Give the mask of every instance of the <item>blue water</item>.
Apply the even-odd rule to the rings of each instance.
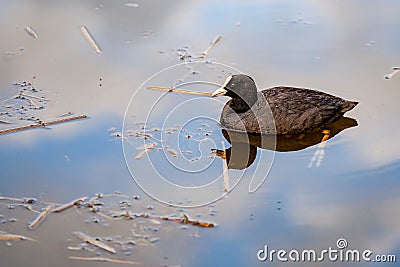
[[[174,1],[152,2],[137,1],[138,7],[125,6],[126,2],[68,2],[55,4],[41,1],[0,1],[0,31],[4,37],[0,45],[0,112],[8,109],[4,100],[17,93],[18,88],[13,83],[29,80],[50,100],[43,110],[28,110],[27,114],[47,121],[69,111],[77,115],[86,114],[90,118],[0,136],[0,195],[19,198],[34,197],[40,201],[33,208],[43,208],[42,202],[65,203],[79,197],[118,192],[128,196],[140,195],[140,200],[133,200],[132,212],[146,212],[167,216],[187,214],[191,219],[216,223],[216,228],[204,228],[168,221],[159,223],[144,218],[111,220],[94,213],[84,207],[71,209],[59,214],[52,214],[34,231],[25,226],[37,215],[21,207],[9,210],[10,201],[0,200],[0,231],[29,236],[41,242],[0,241],[0,259],[7,266],[43,266],[61,264],[67,266],[87,266],[87,262],[67,258],[71,256],[108,257],[142,262],[147,266],[282,266],[279,260],[260,262],[256,253],[265,246],[274,250],[337,249],[337,239],[346,238],[348,249],[371,250],[374,254],[394,254],[400,261],[399,188],[400,167],[398,109],[400,75],[388,80],[383,77],[399,64],[399,4],[395,1],[342,1],[318,3],[313,1],[217,2],[208,1],[184,3]],[[252,75],[260,89],[280,85],[314,88],[348,99],[359,101],[359,105],[346,115],[357,120],[358,126],[346,129],[330,139],[322,147],[318,144],[299,151],[277,152],[258,149],[254,163],[245,170],[228,169],[233,189],[227,196],[223,191],[223,160],[210,150],[231,146],[223,137],[217,123],[225,98],[214,99],[146,90],[147,86],[175,86],[185,82],[193,83],[180,88],[210,93],[236,70]],[[116,243],[108,243],[118,248],[115,255],[96,249],[92,251],[71,251],[66,248],[81,243],[72,233],[76,230],[95,236],[134,239],[132,229],[161,239],[154,244],[132,246],[128,253]],[[296,266],[397,266],[398,263],[332,262],[325,260],[321,262],[291,262]],[[140,125],[151,112],[146,129],[160,128],[149,140],[126,135],[131,128],[140,131]],[[98,55],[80,32],[79,25],[86,25],[103,52]],[[223,38],[206,55],[206,62],[192,64],[218,34]],[[0,120],[11,120],[14,124],[1,124],[0,129],[24,125],[31,122],[0,115]],[[166,187],[161,178],[186,187],[212,184],[201,190]],[[256,193],[248,194],[248,187],[255,172],[257,182],[266,179]],[[144,149],[140,146],[157,143],[156,148],[138,160],[134,158]],[[104,198],[105,206],[123,210],[115,198]],[[175,132],[165,135],[167,128],[185,129],[194,137],[190,142],[186,132]],[[30,25],[40,38],[35,39],[23,30]],[[195,116],[207,117],[186,125]],[[180,150],[190,150],[192,154],[180,155]],[[171,206],[162,202],[180,206],[202,206],[197,208]],[[187,51],[183,60],[177,51]],[[164,69],[181,63],[185,64],[157,73]],[[114,136],[122,131],[127,139]],[[315,154],[323,155],[312,163]]]

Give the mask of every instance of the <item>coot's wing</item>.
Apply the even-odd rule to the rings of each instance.
[[[333,122],[338,119],[347,111],[353,108],[357,103],[355,102],[347,101],[341,98],[315,90],[280,86],[268,89],[262,91],[268,102],[272,111],[275,121],[276,130],[278,134],[288,134],[306,132],[318,128],[323,127],[325,124]]]

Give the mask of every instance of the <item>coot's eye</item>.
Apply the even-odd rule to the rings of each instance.
[[[231,83],[230,86],[232,89],[235,85],[235,83]]]

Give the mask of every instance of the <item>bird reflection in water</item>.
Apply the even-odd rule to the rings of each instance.
[[[331,124],[325,125],[323,129],[317,129],[313,132],[284,135],[264,135],[234,131],[223,129],[222,134],[231,145],[232,146],[224,151],[220,150],[215,150],[216,155],[226,160],[229,169],[244,169],[250,166],[255,160],[257,153],[257,148],[281,152],[288,152],[301,150],[328,140],[335,136],[345,129],[357,126],[357,122],[354,118],[343,117]]]

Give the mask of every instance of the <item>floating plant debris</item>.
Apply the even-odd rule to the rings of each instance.
[[[23,240],[36,241],[38,241],[31,238],[24,236],[15,234],[11,234],[3,232],[0,232],[0,240],[3,241],[18,241]]]
[[[153,90],[157,90],[170,92],[174,92],[186,94],[200,95],[203,96],[211,97],[212,93],[208,93],[193,91],[186,90],[180,89],[171,88],[157,87],[148,87],[148,89]]]
[[[172,214],[168,207],[160,206],[155,206],[143,203],[139,196],[130,196],[117,192],[109,194],[98,193],[91,197],[84,197],[78,198],[64,204],[44,202],[30,197],[19,198],[0,196],[0,204],[5,206],[12,205],[17,209],[22,206],[30,206],[29,210],[24,210],[25,213],[36,212],[34,208],[39,210],[45,204],[47,205],[31,224],[39,225],[47,216],[51,216],[55,220],[63,220],[64,216],[79,214],[79,218],[84,217],[82,223],[87,230],[87,224],[97,224],[108,228],[107,232],[118,227],[113,227],[112,222],[118,220],[118,225],[126,220],[129,227],[128,233],[116,233],[106,236],[90,235],[83,230],[79,230],[71,233],[75,238],[66,240],[65,249],[70,253],[85,253],[81,255],[72,255],[68,258],[75,260],[130,264],[143,264],[138,261],[128,261],[118,258],[118,255],[122,257],[133,255],[133,251],[138,252],[144,249],[151,249],[164,241],[162,237],[164,232],[170,232],[172,226],[178,231],[183,228],[188,229],[195,227],[210,228],[215,227],[214,223],[196,220],[203,216],[191,215],[197,218],[193,221],[188,214]],[[22,240],[38,241],[29,237],[0,231],[0,240],[7,242]],[[195,231],[195,237],[200,237],[199,230],[192,229],[187,232],[187,236],[192,236]],[[6,222],[13,219],[0,213],[0,218]],[[93,213],[91,209],[100,204],[102,209]],[[111,258],[103,257],[104,253],[116,254]],[[7,214],[14,214],[15,210],[3,210]],[[94,258],[84,254],[95,253]],[[78,204],[80,209],[70,209]],[[80,243],[70,244],[76,239]],[[100,198],[105,203],[97,203]],[[60,216],[61,211],[66,212]],[[46,223],[41,226],[46,228]],[[155,210],[160,214],[154,214]],[[138,206],[137,201],[141,201]],[[16,213],[21,214],[21,210]]]
[[[6,200],[17,201],[21,201],[22,203],[23,199],[17,198],[12,197],[0,196],[0,200]]]
[[[0,116],[7,116],[7,120],[0,120],[4,122],[3,124],[17,124],[17,126],[12,128],[0,130],[0,134],[10,133],[39,127],[45,127],[49,125],[84,118],[86,118],[86,115],[67,117],[66,116],[74,114],[72,112],[68,112],[61,115],[64,118],[46,121],[38,117],[39,110],[43,110],[50,100],[50,99],[43,95],[42,90],[38,89],[29,81],[24,81],[20,82],[15,82],[13,85],[17,87],[18,90],[16,94],[0,102]],[[23,121],[35,122],[33,124],[23,125]],[[1,111],[1,108],[8,110]]]
[[[115,132],[111,133],[111,136],[115,138],[121,138],[122,137],[122,133],[120,132]]]
[[[365,46],[370,46],[376,43],[376,41],[374,40],[370,40],[372,41],[367,41],[369,42],[365,43]]]
[[[27,99],[27,101],[29,104],[31,106],[35,109],[42,109],[45,107],[41,106],[40,106],[31,99]]]
[[[18,124],[15,120],[22,121],[20,120],[31,121],[38,121],[41,120],[35,117],[37,113],[35,111],[35,116],[32,116],[31,111],[34,110],[40,110],[44,109],[49,99],[42,95],[37,95],[42,91],[38,89],[29,81],[23,81],[21,82],[17,82],[13,84],[18,90],[14,95],[6,99],[1,101],[0,110],[0,115],[7,116],[8,119],[3,121]],[[2,108],[8,110],[1,110]]]
[[[90,33],[86,26],[83,25],[79,27],[80,30],[85,39],[88,43],[96,52],[97,53],[102,53],[102,52],[100,48],[93,37]]]
[[[28,226],[29,229],[33,229],[37,227],[47,216],[52,210],[53,206],[54,205],[48,205]]]
[[[40,100],[49,101],[49,99],[48,99],[43,96],[36,96],[24,93],[20,93],[19,96],[23,96],[25,97],[32,98]]]
[[[74,235],[79,238],[86,242],[98,247],[112,253],[116,253],[116,251],[113,247],[109,246],[102,242],[81,232],[75,232]]]
[[[80,246],[72,247],[73,246],[68,246],[67,249],[73,251],[93,251],[91,252],[95,251],[94,249],[90,248],[86,247],[88,246],[81,245]]]
[[[53,212],[60,212],[65,210],[71,207],[80,205],[80,204],[88,199],[88,197],[81,197],[83,198],[79,198],[65,204],[58,207],[53,210]]]
[[[223,138],[213,133],[213,128],[202,120],[198,121],[184,126],[175,123],[175,127],[165,125],[160,128],[153,124],[149,125],[138,124],[134,123],[134,125],[138,125],[133,129],[125,130],[123,134],[125,138],[132,146],[136,146],[138,152],[135,157],[137,159],[141,159],[153,149],[157,152],[164,151],[166,156],[171,157],[183,157],[183,159],[193,162],[204,160],[211,157],[213,160],[214,156],[210,154],[211,150],[207,152],[200,148],[200,144],[203,142],[210,142],[209,136],[215,135],[215,138]],[[176,139],[180,144],[170,143],[171,141],[175,142]],[[144,141],[139,139],[146,139]]]
[[[222,36],[217,36],[211,43],[207,49],[198,57],[202,59],[203,58],[204,58],[209,51],[222,39]]]
[[[40,127],[45,127],[49,125],[57,124],[70,121],[82,119],[88,117],[85,115],[78,115],[80,116],[68,117],[70,118],[57,119],[44,122],[39,121],[38,123],[28,125],[24,126],[17,127],[0,130],[0,135],[3,134],[15,132],[30,129]]]
[[[115,259],[108,258],[102,257],[84,257],[70,256],[69,259],[79,260],[88,261],[95,261],[106,262],[117,263],[121,263],[135,265],[144,264],[141,262],[137,262],[125,260]]]
[[[80,116],[76,116],[63,119],[59,119],[51,120],[43,122],[42,121],[42,125],[46,126],[49,125],[56,124],[69,121],[77,120],[81,119],[85,119],[89,116],[83,115],[78,115]]]
[[[155,225],[160,225],[161,223],[161,222],[155,219],[149,219],[150,222]]]
[[[12,122],[4,120],[0,120],[0,123],[3,124],[12,124]]]
[[[211,228],[215,227],[215,224],[207,222],[201,221],[197,221],[189,219],[190,218],[186,215],[182,215],[184,216],[183,219],[177,219],[173,218],[163,217],[160,219],[167,220],[183,223],[181,224],[188,224],[201,227],[207,228]]]
[[[36,203],[37,201],[37,199],[35,198],[28,197],[24,197],[22,200],[23,203],[27,203],[29,204]]]
[[[38,39],[39,38],[37,33],[36,32],[31,26],[28,26],[24,28],[27,33],[32,37],[35,39]]]
[[[185,48],[179,48],[175,50],[176,54],[178,55],[179,59],[184,60],[189,59],[187,58],[192,58],[192,56],[190,52],[188,47],[183,47]]]
[[[157,145],[156,143],[152,143],[148,145],[147,145],[144,150],[137,154],[135,158],[137,160],[141,159],[143,156],[147,154],[154,149]]]
[[[385,76],[385,79],[390,79],[394,77],[399,71],[400,73],[400,67],[394,67],[392,68],[393,70],[390,74],[386,74]]]
[[[65,117],[71,115],[73,115],[73,112],[69,111],[67,112],[62,114],[57,117]]]
[[[32,208],[32,206],[28,204],[22,204],[20,205],[31,211],[39,214],[41,212],[39,212]]]
[[[169,148],[168,147],[167,152],[173,156],[173,157],[177,157],[178,153],[173,149]]]
[[[135,3],[126,3],[125,6],[129,7],[138,8],[139,6],[139,4]]]

